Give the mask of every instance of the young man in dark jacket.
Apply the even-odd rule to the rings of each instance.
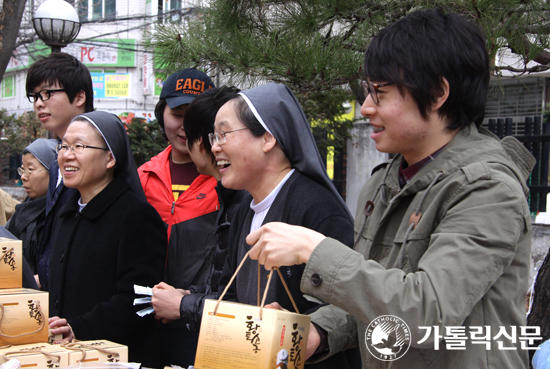
[[[94,110],[92,82],[90,72],[81,62],[71,55],[64,53],[53,53],[48,56],[37,60],[29,69],[26,81],[26,90],[29,101],[33,103],[34,111],[44,128],[55,135],[59,140],[63,137],[72,119],[76,116]],[[46,200],[46,216],[43,235],[40,245],[39,253],[36,260],[39,284],[43,290],[48,290],[49,274],[49,262],[54,234],[55,220],[59,211],[75,191],[65,187],[60,173],[56,155],[50,165],[50,178]]]
[[[185,289],[176,288],[168,283],[160,283],[153,288],[153,303],[157,319],[163,319],[164,323],[174,321],[186,327],[184,332],[174,339],[178,342],[186,337],[188,357],[194,359],[198,337],[198,327],[189,326],[188,322],[180,321],[180,309],[194,309],[197,303],[193,298],[195,293],[200,292],[207,295],[218,292],[218,284],[227,254],[227,235],[232,218],[237,206],[245,196],[244,191],[235,191],[221,186],[219,168],[211,151],[208,135],[213,132],[213,124],[217,112],[224,102],[236,94],[233,89],[225,86],[221,88],[213,88],[206,91],[194,99],[185,110],[183,124],[187,139],[188,152],[192,161],[201,175],[214,178],[219,183],[216,187],[219,205],[218,210],[212,214],[211,223],[208,227],[202,227],[200,231],[207,242],[202,243],[191,249],[192,244],[186,246],[184,257],[178,263],[178,269],[182,270],[183,277],[195,282]],[[194,360],[187,359],[178,364],[186,366],[192,364]]]
[[[155,108],[155,114],[164,137],[170,143],[168,147],[138,169],[140,180],[148,202],[155,208],[167,226],[168,241],[165,280],[168,284],[181,289],[186,289],[195,284],[201,285],[207,282],[204,269],[208,269],[203,258],[213,236],[214,226],[218,205],[217,195],[215,190],[216,179],[209,175],[204,175],[199,173],[188,152],[186,132],[183,128],[183,116],[190,103],[203,92],[215,86],[206,74],[193,68],[187,68],[176,72],[169,76],[163,86],[159,101]],[[185,367],[193,364],[196,338],[182,323],[176,321],[161,326],[161,337],[166,366],[173,364]]]

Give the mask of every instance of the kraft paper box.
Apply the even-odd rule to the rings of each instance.
[[[41,291],[23,288],[15,289],[0,289],[0,346],[11,345],[18,345],[36,343],[48,343],[48,319],[49,315],[48,304],[48,293]]]
[[[36,344],[32,344],[12,346],[8,348],[0,349],[0,365],[12,359],[18,360],[21,364],[21,368],[64,368],[68,367],[68,352],[58,345],[52,345],[45,343],[40,343]]]
[[[53,334],[51,329],[48,329],[48,343],[50,344],[54,344],[55,342],[63,339],[63,334],[61,333]]]
[[[60,346],[69,352],[69,366],[77,366],[82,363],[90,363],[94,362],[99,363],[107,363],[128,362],[128,347],[124,345],[105,340],[92,340],[88,341],[79,341],[66,345]]]
[[[22,288],[22,271],[23,267],[22,260],[22,241],[0,237],[0,288]]]
[[[217,300],[206,300],[202,320],[194,369],[229,369],[290,368],[295,369],[304,367],[308,334],[311,320],[310,316],[272,309],[263,309],[263,319],[260,321],[260,307],[224,301],[220,303],[216,316],[213,314]]]

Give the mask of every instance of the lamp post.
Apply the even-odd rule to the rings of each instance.
[[[79,32],[81,26],[77,12],[71,4],[63,0],[47,0],[39,6],[34,15],[33,20],[33,26],[39,38],[45,42],[45,44],[51,47],[52,52],[60,52],[62,47],[64,47],[75,39]]]

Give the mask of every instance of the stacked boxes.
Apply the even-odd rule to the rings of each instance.
[[[104,340],[79,342],[64,346],[50,344],[54,341],[61,339],[60,335],[49,337],[48,321],[49,315],[49,308],[48,293],[22,287],[22,271],[23,267],[22,244],[21,240],[14,240],[0,237],[0,348],[0,365],[12,359],[17,359],[23,367],[48,368],[64,368],[89,361],[101,363],[108,362],[128,362],[128,347]]]
[[[30,289],[22,288],[23,262],[22,241],[0,237],[0,347],[0,364],[16,357],[25,366],[33,366],[43,368],[56,368],[68,365],[68,354],[63,354],[63,350],[48,345],[48,293]]]
[[[23,267],[22,244],[21,240],[14,240],[6,238],[0,238],[0,346],[44,343],[48,342],[48,328],[47,324],[48,314],[48,293],[29,289],[22,288],[22,271]]]
[[[86,341],[64,345],[52,345],[55,340],[63,339],[60,335],[49,337],[48,321],[49,313],[48,293],[31,289],[22,288],[22,241],[14,240],[0,237],[0,347],[6,346],[0,350],[0,365],[15,357],[25,367],[48,368],[65,368],[69,366],[77,366],[84,362],[128,362],[128,350],[126,346],[104,340]]]

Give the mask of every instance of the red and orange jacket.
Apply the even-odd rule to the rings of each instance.
[[[168,238],[168,248],[166,268],[166,282],[177,288],[187,288],[192,285],[201,285],[206,283],[216,245],[214,232],[217,212],[219,208],[218,196],[215,189],[217,182],[213,176],[199,175],[185,192],[174,202],[169,164],[172,145],[141,166],[138,170],[141,183],[148,201],[158,212],[163,220],[167,224]]]

